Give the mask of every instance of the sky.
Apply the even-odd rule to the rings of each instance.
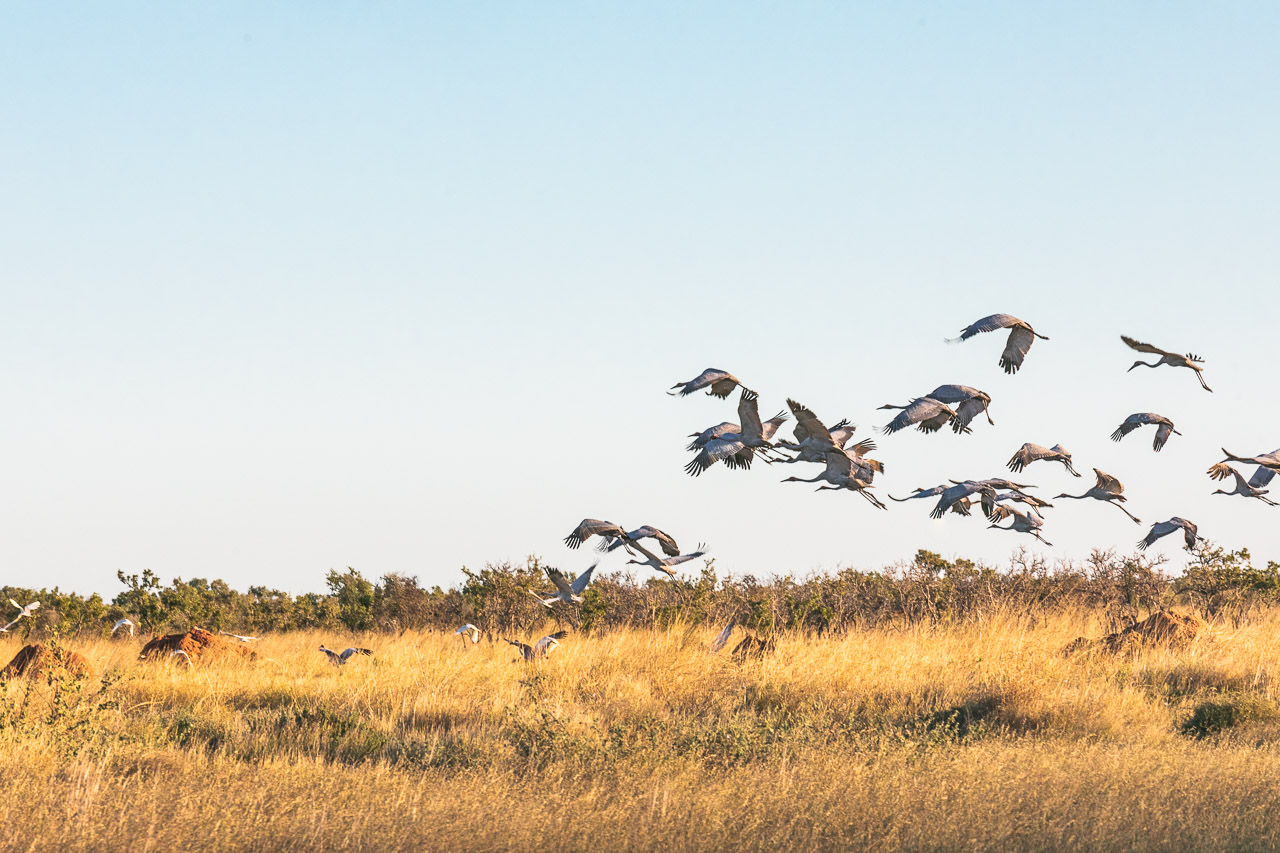
[[[457,584],[461,569],[528,556],[578,572],[595,558],[560,541],[585,516],[662,527],[687,549],[705,541],[719,571],[763,576],[886,566],[924,549],[1003,564],[1020,544],[1053,560],[1084,559],[1094,547],[1130,552],[1151,523],[1182,515],[1216,543],[1280,561],[1280,508],[1213,492],[1205,470],[1227,449],[1252,456],[1280,446],[1270,326],[1280,252],[1280,5],[1265,3],[456,4],[448,3],[10,4],[0,15],[0,294],[0,447],[0,582],[115,594],[117,570],[316,591],[329,568],[416,575],[424,584]],[[758,392],[766,418],[794,397],[830,423],[847,416],[867,438],[893,414],[876,409],[957,382],[989,392],[995,427],[977,421],[972,435],[877,434],[881,498],[956,479],[1000,476],[1022,442],[1067,445],[1084,480],[1041,462],[1022,475],[1043,497],[1086,490],[1091,466],[1119,476],[1141,528],[1101,502],[1064,500],[1046,514],[1047,547],[974,518],[930,521],[924,500],[876,510],[858,496],[778,481],[819,471],[802,464],[685,476],[687,435],[736,416],[735,401],[663,393],[709,366],[730,370]],[[1016,377],[997,367],[1003,333],[946,345],[968,323],[994,312],[1016,314],[1042,333]],[[1206,394],[1186,369],[1134,370],[1120,334],[1205,357]],[[1154,454],[1149,427],[1116,444],[1108,436],[1130,412],[1164,413],[1183,434]],[[1187,559],[1172,536],[1151,549],[1178,571]],[[601,568],[625,568],[618,551]]]

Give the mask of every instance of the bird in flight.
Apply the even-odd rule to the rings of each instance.
[[[504,641],[516,647],[525,661],[531,662],[550,654],[559,645],[559,641],[563,639],[568,635],[567,631],[562,630],[542,637],[532,647],[525,643],[505,638]]]
[[[594,563],[571,583],[560,570],[553,568],[546,568],[545,572],[557,590],[548,599],[530,589],[529,593],[548,608],[558,601],[566,603],[580,603],[584,601],[582,594],[591,580],[592,573],[599,563]]]
[[[1076,477],[1082,476],[1073,467],[1071,454],[1059,444],[1055,444],[1052,448],[1047,448],[1031,443],[1024,443],[1008,462],[1007,466],[1013,473],[1019,473],[1028,465],[1036,461],[1045,460],[1060,462],[1070,474]]]
[[[1191,354],[1181,355],[1167,351],[1146,343],[1140,342],[1130,337],[1122,335],[1121,339],[1128,347],[1143,353],[1159,355],[1160,357],[1156,362],[1150,363],[1140,360],[1135,362],[1128,370],[1132,370],[1138,366],[1157,367],[1163,365],[1188,368],[1194,371],[1202,387],[1207,391],[1212,392],[1202,376],[1203,369],[1199,366],[1204,360],[1197,355]]]
[[[1275,474],[1272,470],[1259,466],[1252,477],[1247,482],[1237,469],[1225,462],[1220,462],[1210,467],[1207,472],[1213,480],[1224,480],[1228,478],[1234,478],[1236,485],[1230,492],[1222,489],[1215,490],[1212,494],[1239,495],[1252,498],[1256,498],[1269,505],[1276,506],[1276,502],[1264,496],[1270,491],[1262,487],[1268,484]]]
[[[8,603],[19,610],[18,614],[12,621],[0,628],[0,633],[6,632],[14,625],[24,617],[29,617],[37,609],[42,605],[39,601],[32,602],[24,606],[19,604],[11,598]]]
[[[726,400],[736,386],[746,388],[736,377],[726,371],[715,368],[708,368],[695,378],[686,382],[680,382],[673,386],[667,393],[673,395],[685,396],[708,387],[707,394]]]
[[[1173,422],[1166,417],[1152,413],[1136,413],[1130,415],[1111,435],[1111,439],[1117,442],[1130,433],[1144,425],[1153,424],[1158,425],[1153,444],[1153,450],[1159,452],[1172,434],[1183,435],[1174,428]]]
[[[1198,540],[1204,539],[1197,534],[1197,525],[1187,520],[1177,517],[1173,517],[1167,521],[1154,524],[1146,537],[1138,542],[1137,547],[1143,551],[1159,539],[1180,529],[1183,531],[1186,550],[1191,551]]]
[[[983,318],[962,329],[959,338],[947,339],[948,344],[967,340],[978,334],[1007,328],[1011,330],[999,362],[1000,367],[1008,374],[1014,374],[1020,369],[1035,338],[1049,339],[1038,333],[1028,324],[1016,317],[1006,314],[994,314]]]
[[[455,635],[463,635],[464,648],[467,639],[470,638],[472,645],[479,644],[481,637],[481,633],[479,629],[471,623],[467,623],[460,627],[455,633]]]
[[[635,548],[645,556],[646,560],[629,560],[627,564],[634,564],[646,566],[667,574],[670,578],[675,578],[676,574],[672,567],[697,558],[704,556],[706,552],[704,545],[700,545],[696,551],[684,555],[676,554],[660,558],[638,543],[634,543]]]
[[[1081,495],[1058,494],[1055,499],[1061,498],[1080,499],[1095,499],[1107,502],[1121,510],[1134,522],[1140,524],[1140,520],[1119,504],[1127,500],[1123,495],[1124,485],[1116,478],[1094,467],[1096,478],[1096,485]]]
[[[127,632],[130,637],[134,636],[134,624],[129,618],[122,618],[114,624],[111,630],[111,634],[113,635],[119,630],[123,628],[127,628]]]

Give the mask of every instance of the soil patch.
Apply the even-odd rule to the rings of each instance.
[[[1175,648],[1185,647],[1205,632],[1207,625],[1203,619],[1194,613],[1162,610],[1131,626],[1097,640],[1081,637],[1072,642],[1062,652],[1067,656],[1086,651],[1100,651],[1114,654],[1151,646],[1163,645]]]
[[[184,651],[192,662],[208,656],[237,655],[250,660],[256,659],[256,653],[237,643],[234,643],[201,628],[195,628],[187,632],[155,637],[144,646],[139,655],[139,660],[166,658],[176,651]]]
[[[0,673],[0,677],[36,677],[47,672],[62,670],[76,677],[92,677],[94,673],[92,667],[84,656],[76,652],[60,648],[54,649],[42,644],[25,645]]]

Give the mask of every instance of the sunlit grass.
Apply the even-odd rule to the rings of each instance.
[[[537,664],[516,663],[514,649],[501,642],[472,646],[446,634],[350,636],[301,632],[262,638],[257,662],[138,663],[139,639],[70,641],[111,683],[90,682],[77,693],[13,680],[0,689],[8,710],[0,736],[0,820],[14,849],[338,848],[359,849],[919,849],[1273,849],[1279,842],[1280,708],[1272,682],[1280,664],[1280,612],[1234,630],[1220,627],[1183,650],[1156,648],[1122,656],[1060,654],[1071,639],[1106,631],[1088,612],[1034,618],[1008,613],[977,623],[866,631],[831,637],[781,636],[776,654],[742,664],[707,651],[713,627],[570,636],[552,656]],[[365,645],[376,653],[336,669],[317,648]],[[5,638],[0,657],[7,661],[21,645]]]

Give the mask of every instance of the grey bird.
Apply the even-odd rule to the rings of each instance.
[[[1052,543],[1046,540],[1041,536],[1040,531],[1043,525],[1043,519],[1033,510],[1024,512],[1014,507],[998,503],[989,517],[993,523],[988,527],[997,529],[1025,533],[1033,536],[1048,546],[1052,547]],[[1007,519],[1013,519],[1010,527],[1000,527],[995,523]]]
[[[717,653],[726,646],[734,630],[736,624],[736,620],[731,620],[721,632],[715,637],[710,645],[709,650],[712,654]]]
[[[699,453],[684,469],[690,476],[698,476],[718,461],[723,461],[730,467],[749,468],[754,455],[758,452],[763,453],[774,447],[770,440],[788,416],[781,412],[767,423],[761,421],[758,410],[758,395],[754,392],[744,388],[739,398],[738,411],[741,427],[738,433],[725,433],[706,442]],[[736,463],[729,463],[730,458]]]
[[[911,400],[907,405],[884,404],[878,409],[899,409],[903,410],[891,422],[882,428],[883,434],[890,434],[916,424],[918,430],[925,433],[937,432],[947,423],[955,423],[958,419],[957,413],[946,404],[929,397],[922,397]],[[966,426],[956,432],[969,431]]]
[[[901,502],[919,498],[938,497],[938,502],[930,513],[931,518],[940,519],[950,510],[966,516],[973,498],[977,497],[981,502],[984,514],[989,516],[994,510],[996,493],[995,488],[975,481],[965,481],[957,483],[953,480],[951,485],[941,485],[928,489],[918,488],[910,497],[899,499],[889,494],[890,499]]]
[[[1137,548],[1144,550],[1161,538],[1181,529],[1184,535],[1185,548],[1189,551],[1193,549],[1197,541],[1204,538],[1198,535],[1198,528],[1194,523],[1178,517],[1173,517],[1167,521],[1154,524],[1146,536],[1138,542]]]
[[[649,567],[664,573],[672,578],[677,577],[673,567],[682,563],[702,557],[707,553],[705,546],[700,544],[697,550],[688,554],[677,554],[660,558],[637,542],[634,547],[644,555],[645,560],[627,560],[628,564],[635,564]]]
[[[1172,434],[1183,435],[1175,429],[1172,421],[1166,417],[1152,413],[1136,413],[1128,416],[1125,420],[1111,435],[1111,439],[1117,442],[1130,433],[1144,425],[1153,424],[1158,425],[1153,442],[1153,449],[1158,453]]]
[[[745,387],[736,377],[726,371],[715,368],[708,368],[695,378],[686,382],[680,382],[673,386],[667,393],[673,395],[685,396],[708,387],[707,394],[718,398],[725,399],[730,395],[735,387]]]
[[[347,648],[343,652],[339,653],[322,645],[319,650],[325,653],[330,663],[336,666],[344,666],[352,657],[357,655],[372,656],[372,651],[364,648]]]
[[[634,530],[626,532],[624,538],[620,538],[611,542],[602,542],[596,550],[612,552],[626,543],[634,546],[640,539],[653,538],[658,542],[665,555],[675,556],[680,553],[679,548],[673,537],[659,529],[648,524]]]
[[[1269,490],[1262,487],[1270,482],[1275,473],[1271,470],[1260,466],[1250,480],[1246,481],[1241,473],[1235,468],[1225,462],[1220,462],[1210,467],[1207,472],[1213,480],[1223,480],[1230,477],[1235,479],[1236,487],[1230,491],[1221,489],[1215,490],[1212,494],[1239,495],[1246,497],[1256,498],[1269,505],[1274,506],[1278,504],[1265,496]]]
[[[523,658],[526,662],[531,662],[546,656],[557,648],[560,641],[569,635],[567,631],[562,630],[542,637],[532,646],[521,642],[505,638],[504,641],[516,647]]]
[[[998,365],[1008,374],[1014,374],[1020,369],[1035,338],[1049,339],[1038,333],[1028,324],[1012,315],[1002,314],[994,314],[983,318],[962,329],[959,338],[947,339],[948,344],[967,340],[978,334],[1007,328],[1011,330]]]
[[[571,583],[560,570],[553,568],[546,568],[545,572],[557,590],[547,598],[531,590],[529,592],[545,606],[550,609],[552,605],[558,601],[566,604],[583,602],[582,594],[590,582],[592,574],[598,563],[594,563]]]
[[[1138,360],[1127,370],[1131,371],[1139,366],[1156,367],[1163,365],[1188,368],[1193,370],[1202,387],[1207,391],[1213,392],[1206,383],[1202,375],[1203,368],[1199,366],[1204,360],[1197,355],[1191,354],[1181,355],[1167,351],[1146,343],[1140,342],[1130,337],[1122,335],[1121,339],[1129,347],[1140,352],[1159,355],[1160,359],[1153,363]]]
[[[621,540],[623,545],[630,552],[629,546],[627,542],[627,531],[621,526],[612,522],[595,519],[586,518],[563,540],[570,549],[576,549],[582,545],[585,540],[593,536],[600,536],[607,542]]]
[[[957,418],[952,422],[953,430],[958,433],[965,430],[978,414],[984,414],[990,424],[995,425],[989,413],[990,397],[987,393],[967,386],[951,384],[940,386],[926,396],[940,402],[954,406]]]
[[[1065,498],[1076,499],[1094,499],[1104,501],[1116,507],[1136,523],[1141,524],[1140,520],[1119,504],[1127,500],[1123,495],[1124,486],[1118,479],[1094,467],[1097,482],[1095,486],[1081,495],[1058,494],[1055,499]]]
[[[875,506],[882,509],[888,508],[868,490],[874,487],[868,481],[859,479],[856,474],[855,459],[846,451],[835,449],[827,452],[824,459],[825,467],[822,473],[811,479],[792,477],[785,478],[782,482],[802,482],[809,483],[824,482],[830,485],[819,486],[817,490],[850,490],[859,494]]]
[[[1052,508],[1054,504],[1027,493],[1019,489],[1011,490],[997,493],[994,499],[996,504],[1012,502],[1017,502],[1022,503],[1038,511],[1043,508]]]
[[[1252,457],[1243,457],[1232,454],[1224,448],[1221,449],[1225,456],[1224,462],[1233,461],[1248,464],[1256,464],[1274,473],[1280,472],[1280,448],[1273,452]],[[1259,484],[1266,485],[1270,478]]]
[[[1045,460],[1054,461],[1062,463],[1068,472],[1075,477],[1081,476],[1073,467],[1071,454],[1058,443],[1051,448],[1047,448],[1031,443],[1024,443],[1008,462],[1007,466],[1013,473],[1019,473],[1028,465],[1036,461]]]

